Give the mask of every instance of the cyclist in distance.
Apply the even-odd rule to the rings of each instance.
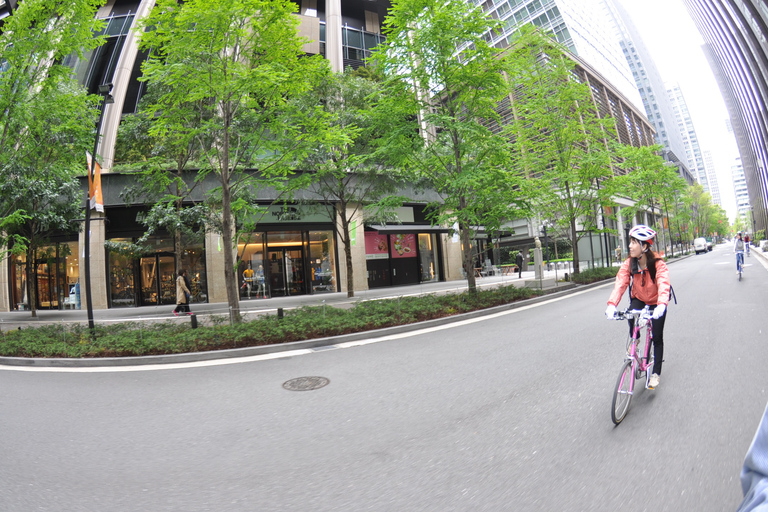
[[[745,246],[747,255],[749,256],[750,252],[750,238],[748,234],[748,233],[745,232],[744,237]]]
[[[741,266],[741,270],[743,273],[744,257],[745,246],[745,242],[742,238],[742,234],[739,230],[735,239],[734,240],[734,247],[733,249],[737,259],[737,273],[739,273],[739,263]]]
[[[630,229],[629,256],[622,264],[617,274],[613,291],[609,297],[606,318],[613,319],[626,288],[630,288],[630,310],[642,310],[647,304],[652,312],[652,328],[654,355],[654,363],[648,387],[653,390],[659,383],[663,358],[663,332],[667,306],[670,296],[670,285],[668,268],[664,261],[650,249],[657,232],[644,225],[638,225]],[[634,319],[629,319],[630,336],[634,327]]]

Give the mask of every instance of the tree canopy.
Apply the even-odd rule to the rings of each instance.
[[[474,263],[474,240],[478,225],[492,231],[527,205],[521,191],[525,186],[521,174],[510,166],[510,150],[508,141],[499,129],[498,104],[508,96],[508,85],[503,76],[506,62],[499,49],[488,44],[484,37],[490,31],[499,30],[498,21],[488,17],[481,7],[469,2],[444,2],[437,0],[395,0],[383,27],[387,39],[373,59],[385,71],[385,96],[382,104],[392,112],[409,114],[419,124],[405,123],[389,133],[389,141],[396,149],[391,152],[399,157],[397,164],[412,174],[414,182],[423,184],[440,195],[440,200],[432,203],[432,222],[441,225],[457,225],[462,245],[463,265],[471,292],[475,290]]]
[[[152,51],[143,66],[144,79],[163,84],[167,90],[149,110],[155,115],[151,134],[164,136],[171,132],[188,134],[198,143],[204,164],[197,176],[200,180],[213,173],[220,185],[210,199],[218,214],[210,226],[218,230],[222,239],[226,290],[233,321],[240,321],[238,288],[234,261],[236,216],[249,216],[252,203],[246,199],[253,191],[273,180],[283,180],[292,172],[297,153],[310,150],[314,135],[323,128],[312,116],[313,112],[290,112],[289,98],[307,89],[315,79],[328,71],[328,63],[321,57],[305,57],[297,30],[298,21],[292,14],[297,6],[288,0],[189,0],[180,5],[174,0],[160,0],[150,15],[139,28],[142,48]],[[204,114],[192,122],[180,113],[196,102],[204,108]],[[258,173],[244,172],[255,168]]]

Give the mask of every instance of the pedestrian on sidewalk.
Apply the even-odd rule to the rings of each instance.
[[[522,251],[518,251],[518,252],[515,258],[516,264],[518,268],[518,277],[521,278],[522,266],[523,260]]]
[[[189,302],[191,295],[189,288],[186,283],[186,276],[187,272],[184,268],[178,272],[178,276],[176,280],[176,307],[172,312],[178,317],[179,312],[191,314],[189,306]]]

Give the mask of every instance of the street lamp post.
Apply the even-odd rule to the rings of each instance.
[[[90,191],[90,186],[86,196],[86,205],[84,231],[84,248],[85,298],[88,320],[89,329],[93,330],[95,326],[94,319],[91,290],[90,269],[90,222],[91,218]],[[91,164],[88,169],[89,177],[89,184],[93,181],[102,124],[106,105],[114,102],[110,93],[113,85],[111,84],[103,84],[98,87],[98,94],[102,97],[99,116],[97,125]]]

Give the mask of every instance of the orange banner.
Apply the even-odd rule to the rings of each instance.
[[[98,212],[104,212],[104,206],[101,181],[101,170],[100,166],[90,153],[86,152],[88,171],[89,190],[90,208],[94,209]]]

